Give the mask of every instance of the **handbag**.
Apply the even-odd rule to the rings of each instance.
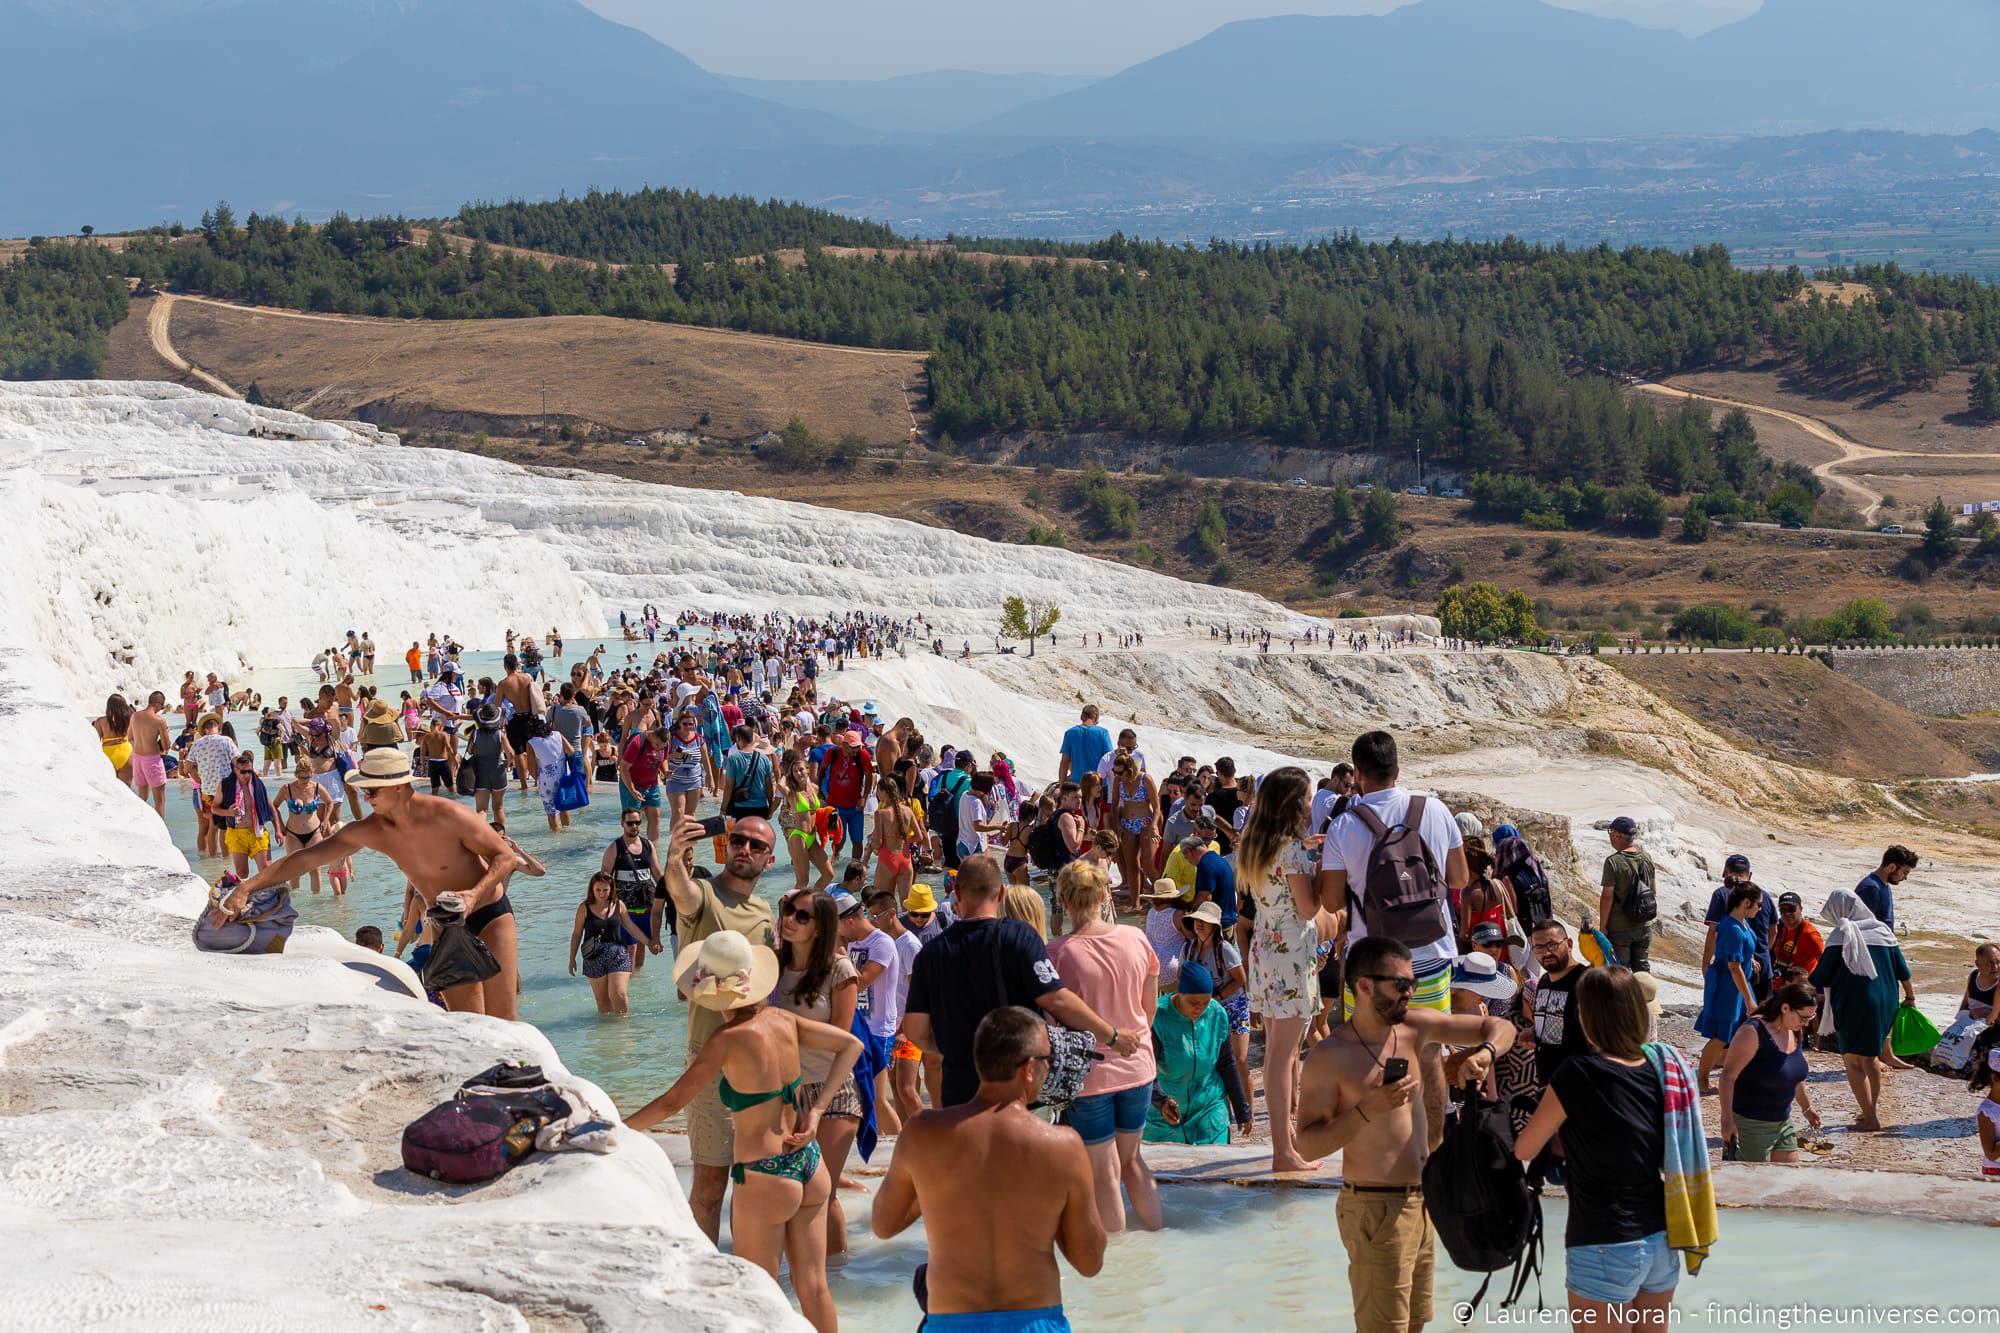
[[[474,796],[476,777],[473,763],[470,759],[461,761],[454,784],[455,792],[461,796]]]
[[[564,812],[576,810],[587,806],[591,801],[582,757],[572,752],[567,758],[564,772],[555,789],[553,801],[556,810]]]
[[[442,992],[453,987],[486,980],[500,973],[500,966],[485,945],[465,924],[465,916],[456,894],[440,894],[437,905],[426,914],[440,928],[420,980],[427,991]]]
[[[1097,1039],[1093,1034],[1069,1028],[1051,1019],[1036,1006],[1029,1006],[1044,1023],[1050,1048],[1050,1055],[1040,1093],[1027,1109],[1064,1113],[1081,1093],[1092,1064],[1106,1058],[1097,1048]],[[990,955],[1001,1004],[1007,1003],[1008,992],[996,948]]]
[[[207,952],[263,954],[282,953],[296,922],[297,910],[291,901],[289,886],[281,885],[252,894],[239,914],[232,916],[222,911],[222,902],[239,882],[233,875],[224,875],[210,890],[208,903],[195,919],[192,936],[196,949]]]

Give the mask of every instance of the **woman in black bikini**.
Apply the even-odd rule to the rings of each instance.
[[[825,1278],[826,1210],[832,1187],[815,1138],[819,1120],[851,1074],[862,1045],[854,1035],[767,1004],[779,978],[779,962],[773,951],[725,929],[683,950],[674,967],[676,985],[692,1004],[726,1014],[723,1027],[704,1043],[698,1056],[669,1090],[626,1120],[629,1127],[645,1131],[677,1114],[718,1077],[722,1102],[732,1115],[736,1163],[731,1169],[731,1228],[736,1256],[757,1264],[777,1279],[781,1259],[786,1261],[801,1313],[822,1333],[837,1329],[837,1316]],[[810,1103],[800,1106],[801,1047],[833,1053],[828,1077]]]

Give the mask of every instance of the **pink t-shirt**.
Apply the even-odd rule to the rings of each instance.
[[[1132,1032],[1138,1036],[1138,1049],[1131,1056],[1119,1056],[1102,1047],[1107,1057],[1093,1065],[1081,1090],[1084,1096],[1115,1092],[1150,1083],[1157,1072],[1149,1034],[1149,1020],[1154,1007],[1158,957],[1144,933],[1135,927],[1119,925],[1102,935],[1067,935],[1048,941],[1047,951],[1065,986],[1121,1033]]]

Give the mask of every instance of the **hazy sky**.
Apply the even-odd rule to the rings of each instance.
[[[648,32],[714,72],[774,78],[875,78],[939,68],[966,68],[999,72],[1108,73],[1185,44],[1231,20],[1289,13],[1378,13],[1396,7],[1397,0],[1007,0],[1000,4],[945,0],[583,0],[599,13]],[[1557,0],[1568,7],[1613,12],[1651,10],[1669,18],[1655,26],[1676,26],[1679,15],[1709,12],[1724,21],[1755,10],[1762,0]]]

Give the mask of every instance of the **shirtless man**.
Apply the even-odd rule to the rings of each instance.
[[[336,732],[353,723],[357,692],[355,688],[353,675],[345,674],[333,689],[334,700],[337,706],[339,720],[335,727]],[[322,688],[322,699],[326,690]]]
[[[1080,1275],[1091,1278],[1101,1271],[1106,1244],[1088,1157],[1076,1133],[1040,1121],[1025,1109],[1042,1087],[1050,1050],[1044,1020],[1027,1009],[1008,1005],[988,1013],[975,1032],[973,1058],[981,1084],[973,1100],[950,1109],[922,1112],[905,1125],[871,1213],[874,1235],[890,1240],[921,1218],[925,1223],[929,1252],[926,1312],[932,1316],[977,1316],[977,1328],[995,1333],[1067,1333],[1056,1247]]]
[[[541,715],[543,710],[541,697],[533,679],[520,669],[519,659],[512,651],[503,657],[504,676],[494,687],[494,693],[511,705],[514,711],[506,724],[507,739],[517,757],[526,753],[532,718]],[[517,760],[516,770],[522,789],[526,790],[528,781],[525,763]]]
[[[466,924],[490,950],[501,971],[481,983],[467,983],[443,992],[447,1009],[515,1019],[519,973],[515,922],[506,891],[508,879],[518,869],[541,874],[539,863],[467,807],[452,800],[416,793],[408,756],[396,748],[369,750],[348,778],[348,786],[365,792],[373,811],[367,817],[343,824],[335,834],[282,859],[242,881],[223,903],[225,911],[240,912],[251,894],[272,885],[295,882],[309,872],[369,848],[393,860],[429,909],[443,892],[457,893],[465,900]]]
[[[133,789],[143,800],[150,801],[157,814],[164,820],[166,777],[164,756],[171,743],[171,732],[166,721],[167,699],[162,691],[155,690],[149,696],[146,706],[132,715],[128,729],[128,738],[132,748],[131,768]]]
[[[1444,1060],[1446,1080],[1453,1084],[1482,1082],[1496,1057],[1512,1046],[1515,1028],[1507,1020],[1410,1008],[1416,980],[1409,950],[1392,939],[1370,935],[1350,945],[1345,958],[1345,979],[1355,992],[1355,1013],[1309,1052],[1301,1073],[1295,1141],[1300,1154],[1317,1159],[1341,1151],[1343,1186],[1337,1205],[1338,1226],[1347,1254],[1357,1333],[1416,1333],[1432,1316],[1433,1236],[1422,1195],[1422,1173],[1430,1136],[1419,1061],[1430,1046],[1465,1047]],[[1384,1080],[1391,1060],[1404,1072],[1397,1080]]]
[[[884,775],[893,775],[897,765],[905,755],[908,741],[915,728],[914,720],[905,717],[898,719],[893,726],[882,733],[877,743],[875,758],[876,773]]]

